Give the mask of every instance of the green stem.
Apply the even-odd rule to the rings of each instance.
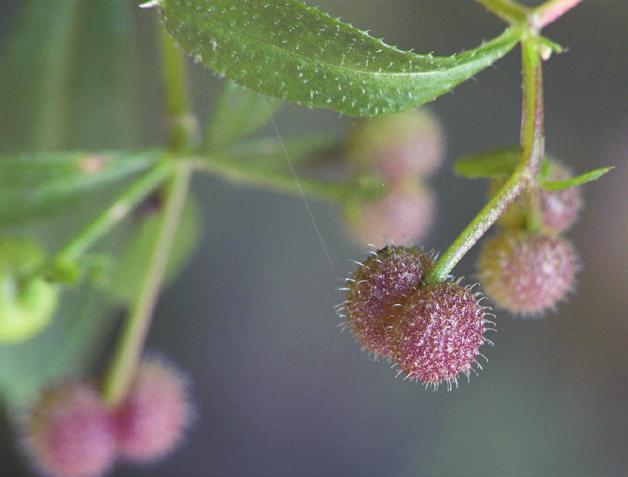
[[[245,183],[290,193],[300,194],[301,190],[305,193],[323,199],[337,201],[342,200],[348,196],[350,192],[348,185],[299,178],[299,184],[295,181],[294,177],[276,170],[266,169],[258,169],[253,165],[219,157],[215,155],[210,155],[194,161],[195,167],[202,171],[221,177],[235,183]]]
[[[191,169],[188,164],[181,163],[172,176],[166,192],[165,205],[158,227],[156,239],[150,252],[150,259],[147,271],[143,278],[139,294],[131,307],[129,315],[125,323],[112,361],[104,382],[102,394],[105,401],[108,405],[114,407],[123,399],[129,388],[140,359],[157,299],[164,277],[167,263],[171,250],[183,207],[185,203],[191,175]]]
[[[558,19],[568,11],[577,6],[583,0],[549,0],[535,9],[532,14],[532,21],[531,19],[532,26],[539,30],[543,28]]]
[[[162,162],[156,165],[137,180],[122,193],[118,199],[59,251],[53,259],[53,263],[66,263],[77,259],[83,254],[95,243],[126,217],[143,200],[171,174],[172,164]]]
[[[172,151],[183,151],[189,148],[193,141],[195,125],[195,119],[190,113],[185,57],[182,51],[175,43],[163,25],[159,27],[160,36],[162,67],[162,71],[165,93],[165,109],[170,128],[169,146]]]
[[[523,90],[523,107],[521,132],[522,156],[521,162],[513,174],[488,203],[454,241],[437,261],[427,278],[427,282],[440,282],[446,280],[455,266],[488,230],[496,221],[503,212],[518,196],[527,187],[537,187],[536,181],[541,160],[544,156],[544,119],[542,85],[542,63],[533,38],[525,38],[522,42]]]
[[[529,9],[512,0],[475,0],[482,5],[488,10],[509,23],[524,23],[527,21]]]

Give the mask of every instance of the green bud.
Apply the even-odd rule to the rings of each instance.
[[[20,342],[30,338],[39,332],[50,322],[58,303],[58,289],[47,281],[40,275],[31,275],[43,262],[45,258],[43,251],[36,245],[27,241],[15,239],[2,239],[0,243],[0,342]]]

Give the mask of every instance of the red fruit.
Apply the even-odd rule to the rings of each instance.
[[[386,331],[392,324],[395,318],[395,309],[404,303],[408,295],[418,288],[432,262],[430,256],[414,248],[388,246],[371,254],[347,281],[347,298],[341,309],[346,316],[346,323],[364,349],[380,357],[391,358],[391,352]]]
[[[444,145],[443,133],[440,124],[433,114],[426,110],[390,114],[363,120],[356,126],[349,139],[347,154],[349,158],[368,169],[373,170],[388,183],[395,183],[410,177],[414,179],[424,177],[434,172],[442,162]]]
[[[114,430],[108,414],[96,391],[84,384],[75,382],[55,386],[45,391],[21,424],[24,447],[37,469],[44,475],[52,477],[98,477],[108,470],[114,459],[115,449]]]
[[[132,461],[145,462],[158,459],[170,453],[182,440],[191,416],[191,408],[187,392],[186,380],[178,370],[158,359],[148,359],[141,363],[133,384],[125,400],[115,412],[117,448],[120,455]]]
[[[481,346],[488,340],[483,337],[486,330],[485,307],[481,305],[476,293],[455,283],[447,282],[422,287],[410,296],[405,306],[399,310],[399,319],[394,326],[390,328],[390,342],[399,367],[409,378],[421,381],[436,388],[443,381],[450,387],[452,383],[457,384],[457,376],[462,374],[468,377],[477,358]]]
[[[427,187],[412,183],[408,183],[403,186],[393,188],[388,195],[360,204],[349,219],[349,223],[352,234],[357,241],[362,244],[372,244],[378,247],[383,247],[388,243],[409,246],[421,241],[428,233],[433,220],[434,200],[431,190]]]
[[[543,235],[531,235],[522,231],[507,231],[497,235],[485,243],[478,262],[478,275],[488,296],[499,306],[513,313],[522,314],[536,314],[554,306],[567,295],[572,288],[577,270],[577,255],[571,244],[563,238]]]

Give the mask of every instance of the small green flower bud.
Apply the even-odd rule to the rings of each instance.
[[[43,251],[36,245],[27,241],[4,239],[0,241],[0,341],[11,342],[19,342],[32,337],[42,330],[50,321],[57,306],[58,298],[58,288],[39,275],[30,276],[43,262],[45,258]]]

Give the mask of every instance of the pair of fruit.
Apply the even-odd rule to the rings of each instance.
[[[469,376],[480,353],[480,346],[489,341],[484,336],[490,322],[486,319],[487,307],[482,305],[480,295],[456,282],[425,283],[426,275],[432,265],[432,256],[416,249],[398,246],[388,246],[371,254],[347,281],[347,298],[341,309],[347,325],[364,349],[379,357],[396,361],[401,371],[411,378],[435,387],[444,382],[450,385],[456,383],[459,375]]]
[[[437,120],[427,109],[386,115],[359,122],[348,139],[347,156],[351,162],[357,165],[362,173],[373,175],[382,180],[386,187],[385,195],[366,201],[359,199],[347,205],[347,214],[350,231],[359,243],[381,245],[387,240],[400,245],[408,245],[424,239],[433,221],[434,209],[434,194],[425,182],[426,178],[435,172],[442,161],[443,153],[443,133]]]
[[[477,274],[487,294],[496,305],[512,313],[520,315],[538,315],[547,310],[552,308],[572,290],[578,266],[577,254],[570,242],[561,236],[575,221],[582,202],[580,188],[571,188],[553,192],[541,190],[539,194],[539,207],[540,231],[531,233],[526,230],[527,205],[523,196],[506,210],[498,222],[502,230],[484,244],[477,266]],[[547,175],[550,180],[563,180],[570,177],[569,172],[557,162],[549,161]]]
[[[20,427],[24,448],[38,471],[50,477],[95,477],[104,474],[113,464],[117,456],[132,462],[144,463],[158,459],[172,451],[181,440],[191,414],[185,379],[171,366],[158,359],[149,359],[141,363],[132,386],[125,400],[113,409],[107,409],[96,391],[86,383],[76,381],[63,383],[52,387],[42,393],[38,401],[22,419]]]

